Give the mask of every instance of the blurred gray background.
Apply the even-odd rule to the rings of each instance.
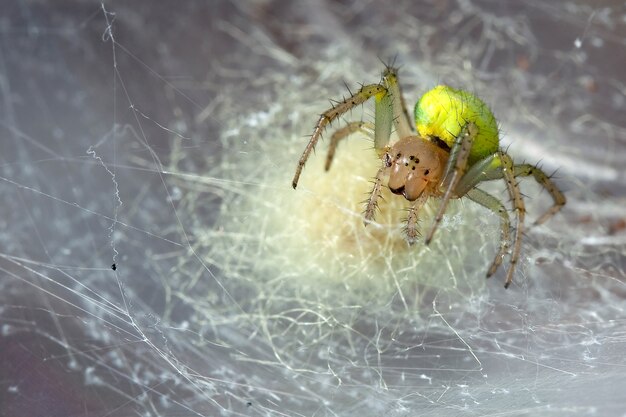
[[[220,415],[329,416],[495,415],[622,416],[626,415],[626,210],[626,7],[622,1],[542,1],[448,0],[379,2],[371,1],[83,1],[7,0],[0,5],[0,379],[0,416],[207,416]],[[229,246],[234,235],[224,225],[245,194],[265,194],[263,175],[283,177],[287,190],[295,163],[318,114],[350,88],[378,80],[383,63],[396,59],[410,104],[427,88],[442,82],[475,91],[494,108],[503,132],[503,144],[516,159],[542,163],[569,199],[564,211],[544,226],[526,232],[522,264],[514,286],[504,292],[500,275],[474,292],[440,290],[426,295],[412,313],[397,307],[397,298],[353,296],[349,310],[335,287],[313,295],[276,284],[271,304],[264,296],[255,265]],[[528,192],[531,221],[548,203],[546,194],[533,187]],[[270,239],[261,226],[241,233],[244,239]],[[468,266],[486,265],[492,254],[468,260]],[[239,161],[258,161],[257,171],[245,171]],[[287,280],[290,273],[277,264],[277,275]],[[471,250],[458,238],[458,250],[465,255]]]

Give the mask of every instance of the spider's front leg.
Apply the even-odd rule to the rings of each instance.
[[[322,113],[315,126],[312,135],[301,156],[292,181],[292,187],[296,188],[304,166],[322,134],[327,126],[339,117],[355,107],[364,103],[371,98],[375,96],[374,146],[381,157],[390,139],[392,125],[396,130],[399,136],[404,137],[411,135],[413,131],[402,96],[396,70],[388,66],[383,75],[381,83],[366,85],[362,87],[355,93],[339,102],[329,109]],[[370,128],[371,124],[350,123],[344,128],[337,132],[338,136],[334,144],[332,142],[327,161],[327,167],[330,166],[337,142],[357,130]]]
[[[439,208],[430,230],[426,237],[425,242],[428,246],[432,238],[442,219],[449,201],[453,196],[453,194],[466,169],[468,159],[472,145],[478,133],[478,129],[476,125],[470,122],[465,125],[458,136],[451,150],[443,179],[446,189]]]
[[[357,106],[362,104],[375,95],[379,95],[384,96],[387,91],[383,85],[379,84],[371,84],[362,87],[358,92],[340,102],[324,112],[320,117],[314,128],[313,133],[300,158],[292,181],[292,185],[294,189],[296,188],[303,168],[316,145],[321,135],[329,124],[343,114]]]
[[[386,87],[386,94],[376,96],[374,132],[374,148],[383,161],[383,165],[378,171],[373,181],[374,185],[370,196],[367,200],[364,212],[364,225],[366,226],[373,220],[378,204],[378,200],[381,196],[383,177],[391,166],[391,161],[389,153],[390,149],[388,145],[393,124],[399,138],[405,138],[413,135],[414,133],[402,95],[396,71],[393,67],[387,67],[383,75],[383,82]],[[407,242],[412,243],[418,234],[416,229],[417,219],[417,212],[422,205],[415,202],[411,207],[407,221]]]

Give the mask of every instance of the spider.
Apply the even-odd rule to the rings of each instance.
[[[350,122],[332,134],[324,170],[329,171],[338,143],[356,131],[373,136],[374,147],[383,163],[373,179],[373,188],[365,206],[364,215],[364,226],[373,221],[385,177],[391,192],[402,196],[410,202],[405,229],[407,243],[414,244],[419,236],[417,228],[419,211],[430,197],[441,198],[441,202],[424,243],[429,244],[442,219],[450,199],[465,197],[483,206],[499,216],[501,225],[500,247],[487,273],[487,279],[494,274],[510,250],[510,266],[506,274],[505,289],[511,284],[515,267],[519,259],[526,208],[516,178],[531,176],[552,196],[553,204],[534,224],[542,224],[560,210],[566,202],[565,196],[538,166],[527,164],[515,165],[511,157],[499,147],[499,132],[495,116],[482,100],[469,92],[442,85],[436,87],[425,93],[415,105],[413,125],[406,107],[395,68],[387,66],[383,73],[381,82],[362,86],[357,92],[337,102],[320,116],[298,163],[292,183],[294,190],[310,154],[328,125],[347,112],[373,97],[376,101],[374,122]],[[477,187],[481,182],[503,178],[515,213],[516,223],[512,240],[509,214],[503,203],[492,195]],[[398,141],[390,143],[392,127],[396,130]]]

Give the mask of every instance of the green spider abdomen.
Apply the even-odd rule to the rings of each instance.
[[[448,86],[439,85],[424,94],[417,103],[415,107],[415,119],[417,130],[422,137],[436,137],[444,141],[451,148],[462,129],[468,122],[472,122],[478,127],[478,133],[474,141],[469,157],[470,164],[497,151],[499,147],[499,133],[496,120],[492,112],[482,100],[467,91],[454,89]]]

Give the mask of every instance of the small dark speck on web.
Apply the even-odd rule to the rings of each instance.
[[[114,262],[111,266],[111,268],[114,272],[115,270],[116,272],[117,266]]]

